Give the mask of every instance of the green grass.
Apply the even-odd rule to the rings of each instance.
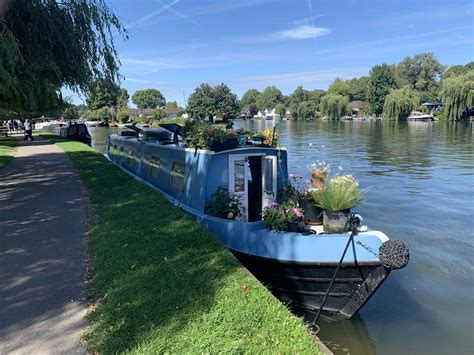
[[[9,136],[7,137],[0,137],[0,171],[4,168],[10,163],[13,158],[13,153],[18,143],[17,139],[14,137]]]
[[[308,333],[302,320],[295,317],[262,286],[251,278],[217,239],[181,211],[173,206],[158,192],[128,176],[88,146],[43,135],[54,140],[64,150],[77,168],[82,179],[89,192],[94,211],[94,223],[88,235],[87,249],[90,259],[87,293],[93,304],[88,316],[90,324],[84,336],[89,351],[103,353],[134,353],[138,354],[161,353],[299,353],[312,354],[320,352],[317,343]]]

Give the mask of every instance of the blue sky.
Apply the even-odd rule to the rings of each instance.
[[[129,41],[123,42],[117,37],[116,42],[122,64],[121,72],[124,77],[121,84],[132,94],[138,89],[158,88],[169,101],[174,100],[183,105],[183,91],[187,98],[202,81],[217,84],[224,82],[240,97],[248,88],[262,89],[275,84],[285,94],[289,94],[300,84],[306,89],[325,88],[337,77],[346,79],[366,75],[374,64],[398,62],[407,56],[423,52],[433,52],[442,63],[450,65],[461,64],[474,60],[474,2],[449,0],[409,1],[394,0],[374,1],[347,0],[343,1],[297,0],[111,0],[112,8],[129,31]]]

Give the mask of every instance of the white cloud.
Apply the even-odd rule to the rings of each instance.
[[[321,14],[319,15],[312,15],[307,17],[294,20],[293,23],[296,25],[312,25],[314,20],[322,17],[326,15]]]
[[[298,40],[301,39],[315,38],[327,35],[332,31],[328,28],[320,27],[316,27],[308,25],[303,25],[286,31],[279,32],[281,38],[286,39]]]

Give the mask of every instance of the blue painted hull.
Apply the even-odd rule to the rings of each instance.
[[[287,177],[286,164],[286,152],[265,148],[244,148],[216,154],[208,151],[197,151],[147,142],[140,142],[135,138],[112,135],[109,141],[109,159],[127,171],[158,189],[174,203],[178,205],[214,234],[242,263],[255,276],[277,297],[285,303],[310,310],[317,310],[327,289],[349,237],[349,233],[305,236],[299,233],[269,231],[265,228],[262,221],[252,222],[242,222],[218,218],[205,214],[204,208],[216,186],[215,179],[220,185],[228,183],[228,173],[225,169],[228,157],[233,154],[254,154],[258,153],[278,155],[282,163],[278,178],[278,185],[282,186]],[[373,231],[359,234],[355,237],[353,247],[348,250],[334,286],[323,310],[332,313],[338,313],[345,317],[350,317],[362,307],[391,272],[383,266],[378,257],[367,249],[376,250],[388,239],[382,232]],[[174,180],[173,168],[177,164],[182,164],[181,180]]]

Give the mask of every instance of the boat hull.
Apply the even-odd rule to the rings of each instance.
[[[269,289],[274,296],[284,303],[293,308],[299,308],[314,312],[319,309],[337,267],[337,263],[294,263],[254,256],[231,250],[236,257],[247,269],[250,273]],[[343,263],[336,277],[323,311],[330,314],[339,314],[346,318],[350,318],[368,301],[389,275],[390,271],[378,263],[359,265],[352,263]]]

